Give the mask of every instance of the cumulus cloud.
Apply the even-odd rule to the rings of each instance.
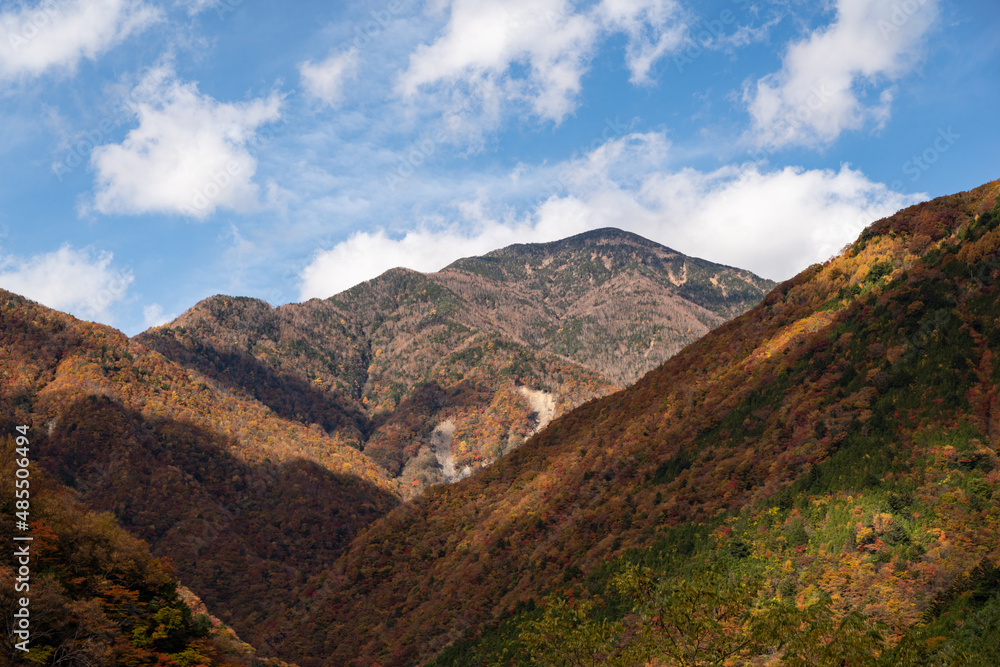
[[[92,153],[91,164],[96,173],[97,187],[93,208],[99,212],[131,214],[164,213],[204,218],[220,207],[244,212],[258,206],[258,187],[253,181],[257,166],[258,128],[279,119],[281,102],[278,96],[237,103],[223,103],[199,92],[196,83],[180,83],[169,68],[161,67],[151,71],[133,94],[133,110],[139,125],[127,134],[122,143],[99,146]]]
[[[345,81],[355,77],[360,60],[357,47],[347,51],[332,55],[321,63],[304,62],[298,67],[306,93],[332,107],[338,106],[343,97],[343,90]]]
[[[889,118],[893,96],[892,83],[910,70],[918,59],[922,44],[937,15],[937,0],[912,0],[890,3],[879,0],[836,0],[837,15],[833,23],[789,47],[781,70],[761,79],[743,92],[752,120],[752,138],[760,146],[778,147],[786,145],[821,145],[834,141],[843,131],[860,129],[870,122],[880,126]]]
[[[514,243],[551,241],[602,227],[615,227],[631,231],[690,255],[746,269],[772,279],[786,279],[813,263],[828,259],[856,237],[867,224],[925,197],[897,193],[844,164],[837,170],[811,170],[791,167],[766,172],[752,162],[708,171],[668,169],[669,145],[661,134],[633,134],[608,142],[586,155],[564,164],[530,170],[520,167],[518,179],[527,183],[547,183],[561,191],[528,208],[521,216],[491,215],[484,199],[460,203],[454,220],[427,224],[395,236],[384,230],[361,232],[316,255],[300,276],[300,298],[328,297],[398,265],[425,272],[437,270],[461,257],[480,254]]]
[[[397,92],[410,99],[422,90],[442,94],[447,103],[457,91],[460,97],[472,96],[490,117],[504,101],[526,102],[540,119],[559,122],[575,109],[582,78],[602,37],[623,32],[627,38],[627,60],[633,82],[645,82],[655,61],[682,43],[684,30],[677,0],[605,0],[585,10],[577,10],[566,0],[451,0],[444,5],[451,15],[443,32],[433,43],[421,45],[411,54],[407,68],[398,79]]]
[[[51,308],[67,312],[89,320],[106,321],[110,318],[110,308],[124,298],[133,278],[131,271],[113,267],[113,254],[88,249],[78,250],[64,244],[58,251],[26,258],[6,257],[0,258],[0,287],[27,297]]]
[[[74,69],[83,58],[93,60],[131,35],[138,33],[163,17],[161,11],[139,0],[44,0],[32,3],[17,3],[17,6],[0,12],[0,79],[10,79],[27,76],[38,76],[51,69]]]
[[[496,248],[535,237],[535,230],[527,226],[521,227],[489,224],[470,234],[458,224],[443,228],[413,230],[395,239],[383,230],[356,233],[330,250],[319,253],[301,273],[300,295],[303,300],[311,298],[325,298],[345,290],[360,282],[376,277],[390,268],[403,267],[423,272],[437,271],[460,257],[485,253]],[[519,231],[529,236],[518,236]]]
[[[867,224],[926,197],[897,193],[845,165],[838,170],[813,170],[791,167],[763,173],[756,165],[746,164],[706,173],[690,170],[653,176],[643,184],[642,192],[649,226],[663,239],[669,239],[687,253],[746,269],[773,279],[786,279],[812,263],[824,261],[834,255],[847,243],[854,241]]]

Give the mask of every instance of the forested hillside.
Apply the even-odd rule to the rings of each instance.
[[[1000,343],[1000,182],[925,203],[873,224],[841,255],[782,284],[755,309],[710,333],[625,390],[585,405],[563,417],[488,470],[453,486],[437,487],[393,511],[359,534],[336,563],[312,581],[317,595],[288,607],[290,623],[271,639],[283,655],[309,665],[410,665],[437,658],[437,665],[642,663],[699,664],[725,660],[756,664],[992,664],[1000,638],[999,501],[1000,369],[994,359]]]
[[[476,326],[430,312],[469,300],[413,271],[390,271],[391,290],[365,283],[350,297],[395,312],[367,332],[337,299],[313,303],[328,329],[355,343],[317,362],[319,351],[289,334],[320,321],[292,307],[280,314],[259,302],[209,300],[159,339],[175,356],[207,354],[205,372],[170,360],[105,327],[82,323],[5,292],[0,303],[3,387],[0,402],[8,425],[30,423],[41,471],[91,508],[106,510],[159,556],[170,556],[183,582],[256,648],[302,665],[554,665],[585,664],[992,665],[1000,645],[1000,457],[1000,366],[1000,181],[975,190],[921,204],[874,223],[843,254],[780,285],[751,311],[713,330],[628,388],[570,410],[478,474],[399,503],[397,481],[356,448],[372,446],[372,426],[407,417],[428,433],[423,456],[454,450],[463,424],[425,405],[483,407],[461,392],[483,391],[532,417],[515,396],[539,397],[539,360],[586,366],[537,342],[525,366],[490,350],[524,351],[510,324],[479,339]],[[213,650],[170,592],[147,579],[123,587],[180,614],[179,644],[142,645],[152,620],[118,620],[132,635],[125,649],[166,653]],[[366,412],[386,368],[417,377],[421,362],[444,380],[373,414]],[[325,386],[314,395],[328,426],[286,414],[304,404],[280,404],[281,387],[302,382]],[[275,393],[254,401],[242,371],[227,377],[228,353]],[[44,521],[61,535],[87,519]],[[439,363],[448,344],[460,356],[462,367]],[[488,380],[511,379],[507,400]],[[315,361],[330,374],[301,375]],[[98,607],[104,594],[99,587],[85,592]],[[403,471],[423,454],[395,459]],[[247,338],[225,348],[222,335]],[[519,339],[545,329],[524,325]],[[384,447],[382,466],[400,448]]]
[[[0,566],[0,608],[4,609],[3,635],[0,641],[0,665],[154,665],[235,667],[249,665],[278,667],[287,663],[274,659],[260,659],[254,650],[212,616],[197,611],[198,598],[179,585],[169,561],[152,557],[147,545],[121,528],[112,515],[89,512],[74,498],[74,494],[29,464],[28,489],[30,493],[30,530],[18,534],[32,537],[28,547],[29,577],[21,577],[5,563]],[[15,463],[25,451],[11,434],[0,437],[0,508],[6,520],[0,525],[0,539],[12,549],[23,547],[27,542],[13,542],[15,506]],[[14,597],[28,599],[30,637],[21,651],[13,645],[23,639],[12,632],[14,609],[21,609]],[[36,446],[22,435],[20,443],[29,442],[29,455]],[[15,589],[15,576],[28,586]]]
[[[215,614],[251,641],[265,635],[275,622],[271,614],[280,599],[306,595],[306,582],[345,547],[354,533],[399,503],[396,486],[369,458],[321,430],[283,419],[258,402],[238,398],[209,378],[180,367],[108,327],[82,322],[7,292],[0,292],[0,425],[3,435],[13,434],[15,425],[29,425],[33,464],[59,484],[67,486],[88,509],[112,513],[120,526],[149,543],[154,556],[170,558],[183,584],[194,590]]]
[[[399,268],[330,298],[272,308],[260,300],[217,296],[203,301],[170,324],[143,333],[136,339],[180,364],[211,377],[240,394],[260,400],[282,416],[319,427],[360,450],[401,482],[404,494],[419,493],[430,484],[458,479],[510,452],[551,418],[630,383],[708,331],[757,303],[774,284],[747,272],[688,257],[630,233],[606,228],[549,244],[516,245],[479,257],[463,259],[432,275]]]
[[[476,269],[448,269],[463,288],[451,291],[440,279],[398,269],[334,299],[275,309],[252,299],[216,297],[196,306],[171,327],[149,332],[140,339],[163,350],[172,360],[107,327],[82,322],[7,292],[0,292],[0,412],[5,435],[17,425],[29,425],[37,474],[50,478],[69,512],[108,511],[101,526],[145,540],[154,556],[169,559],[181,582],[196,592],[206,607],[266,654],[273,651],[267,642],[291,619],[282,611],[319,594],[314,582],[364,527],[431,483],[460,477],[514,448],[554,416],[616,387],[607,376],[572,358],[569,349],[545,350],[546,343],[526,343],[515,330],[542,317],[508,310],[504,327],[494,324],[501,311],[486,305]],[[711,270],[723,293],[715,313],[675,295],[670,311],[680,327],[694,311],[700,327],[714,325],[760,291],[753,276],[682,257],[637,237],[604,231],[590,239],[577,239],[560,252],[557,245],[526,248],[516,261],[534,255],[548,282],[521,294],[526,302],[560,299],[558,307],[538,306],[553,323],[612,280],[624,290],[625,276],[656,276],[649,257],[662,255],[694,272]],[[59,626],[108,660],[129,662],[128,650],[146,656],[194,650],[176,664],[213,651],[201,629],[178,640],[145,642],[137,621],[96,611],[111,604],[100,587],[85,590],[97,620]],[[138,580],[125,587],[156,615],[167,605],[190,617],[176,595]],[[609,246],[599,264],[582,273],[575,258],[596,243]],[[57,632],[43,661],[60,659],[78,641]],[[102,633],[107,620],[132,639],[104,636],[92,646],[89,632]],[[644,303],[620,298],[613,313],[639,315]],[[74,583],[54,609],[76,604]],[[577,339],[587,341],[590,329],[571,321]],[[156,587],[170,579],[168,565],[156,573]],[[493,294],[510,293],[514,283],[493,284]],[[78,540],[74,550],[99,548]],[[553,341],[571,341],[556,328]]]

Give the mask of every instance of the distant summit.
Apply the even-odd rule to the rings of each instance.
[[[549,243],[516,244],[476,257],[457,260],[436,275],[447,274],[451,271],[463,271],[483,275],[504,284],[516,283],[519,288],[534,289],[543,297],[571,298],[624,275],[644,276],[670,291],[727,319],[748,309],[777,284],[746,271],[690,257],[633,233],[613,228],[601,228]]]
[[[404,495],[420,491],[429,484],[459,478],[499,458],[553,418],[590,399],[629,384],[713,328],[756,304],[775,284],[750,273],[687,256],[631,233],[606,227],[551,243],[513,245],[484,255],[459,260],[431,275],[397,267],[331,298],[273,308],[257,299],[217,296],[202,301],[168,325],[149,330],[136,338],[182,365],[202,372],[242,395],[260,400],[282,416],[319,427],[354,445],[402,482]]]

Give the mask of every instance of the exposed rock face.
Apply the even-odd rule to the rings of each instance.
[[[462,473],[456,473],[454,461],[451,450],[452,438],[455,431],[455,423],[449,419],[438,425],[431,434],[430,445],[440,466],[445,480],[451,482],[466,477],[472,471],[467,467],[463,468]]]
[[[518,388],[518,391],[526,398],[532,410],[536,421],[536,425],[531,434],[536,433],[545,427],[553,418],[555,414],[556,403],[554,395],[543,391],[533,390],[523,386]]]

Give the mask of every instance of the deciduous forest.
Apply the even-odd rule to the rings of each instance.
[[[169,665],[250,664],[258,655],[310,667],[322,665],[991,665],[1000,651],[1000,396],[1000,181],[966,192],[925,202],[874,223],[837,256],[777,286],[746,313],[715,311],[727,319],[622,390],[628,365],[597,367],[603,342],[564,314],[563,332],[511,315],[493,330],[471,321],[487,311],[440,312],[461,293],[464,304],[497,298],[477,277],[534,276],[546,259],[523,266],[524,248],[453,265],[435,279],[400,271],[334,299],[278,311],[253,300],[211,299],[171,325],[133,340],[105,327],[84,323],[5,292],[0,299],[4,430],[31,424],[37,496],[38,604],[40,665],[84,653],[100,664]],[[346,316],[394,296],[406,302],[379,306],[394,316],[366,323]],[[441,485],[439,452],[475,472]],[[548,300],[568,299],[579,283],[568,280]],[[11,514],[13,494],[3,486],[0,509]],[[649,345],[643,330],[624,350]],[[675,266],[665,283],[683,288]],[[593,273],[605,264],[594,250]]]

